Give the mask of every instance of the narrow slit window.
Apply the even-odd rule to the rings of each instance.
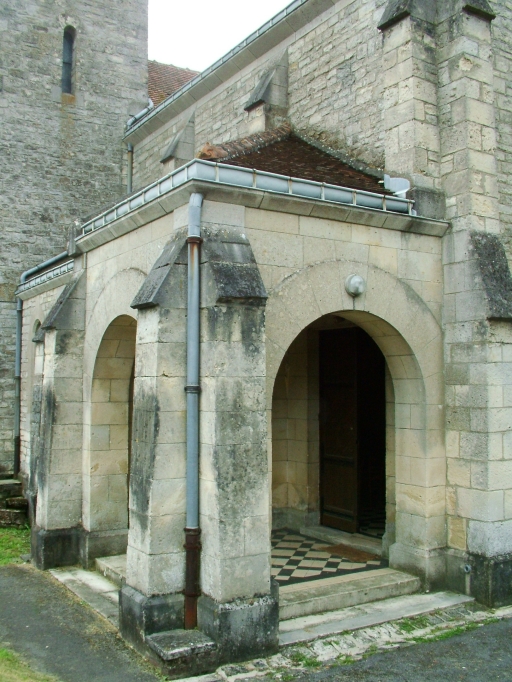
[[[63,42],[63,52],[62,75],[62,92],[72,94],[73,92],[73,66],[74,52],[75,30],[68,26],[64,31]]]

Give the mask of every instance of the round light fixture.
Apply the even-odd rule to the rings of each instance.
[[[345,283],[345,288],[348,294],[353,297],[356,297],[360,295],[364,292],[366,288],[366,284],[364,278],[359,275],[351,274],[346,278]]]

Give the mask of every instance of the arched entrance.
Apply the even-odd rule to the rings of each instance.
[[[90,433],[88,453],[89,458],[84,490],[84,528],[95,537],[95,542],[89,542],[88,562],[96,556],[125,553],[129,521],[128,508],[128,486],[130,459],[135,349],[137,321],[128,315],[121,315],[111,322],[104,334],[96,356],[92,381],[90,413]]]
[[[382,539],[386,526],[386,496],[388,500],[387,514],[390,528],[394,527],[394,456],[392,435],[386,436],[387,424],[393,424],[393,390],[384,355],[368,333],[341,314],[325,315],[311,324],[296,337],[286,353],[276,376],[272,407],[273,495],[273,528],[285,527],[295,529],[319,524],[351,533],[361,533]],[[391,458],[386,475],[386,441]]]

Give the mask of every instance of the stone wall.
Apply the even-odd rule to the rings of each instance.
[[[494,100],[497,138],[496,154],[500,220],[502,238],[505,244],[509,261],[512,262],[512,92],[511,88],[512,70],[512,2],[508,0],[492,0],[490,4],[497,15],[491,26],[493,42],[494,68]]]
[[[2,313],[0,340],[0,471],[11,470],[13,458],[14,292],[21,272],[64,250],[69,228],[95,209],[125,193],[122,171],[124,153],[122,136],[127,117],[140,110],[147,102],[147,0],[128,0],[121,4],[98,0],[59,0],[53,3],[29,0],[21,5],[13,0],[7,0],[0,6],[0,39],[3,55],[0,64],[0,113],[3,145],[0,183],[4,200],[0,209],[2,245],[0,256],[0,309]],[[76,29],[74,81],[74,94],[61,93],[63,32],[68,24]]]
[[[195,146],[198,151],[206,142],[219,143],[240,138],[250,133],[250,114],[243,110],[262,75],[280,60],[284,51],[288,49],[289,73],[289,117],[292,124],[298,131],[316,138],[373,167],[382,167],[384,163],[384,134],[382,124],[382,36],[377,27],[385,5],[385,0],[341,0],[334,8],[322,14],[297,34],[239,72],[234,77],[200,100],[195,108]],[[192,107],[135,146],[134,188],[140,188],[165,174],[160,159],[175,133],[192,112]]]

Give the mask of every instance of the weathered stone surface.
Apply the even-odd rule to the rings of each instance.
[[[30,0],[21,7],[13,0],[6,0],[0,9],[0,38],[4,58],[0,67],[0,103],[3,153],[0,174],[4,197],[0,211],[2,227],[2,246],[0,259],[0,471],[13,469],[13,384],[15,315],[14,292],[21,272],[66,249],[69,228],[77,221],[83,220],[94,208],[115,200],[125,193],[124,162],[121,140],[126,119],[147,103],[147,21],[145,0],[131,0],[122,7],[113,7],[101,0],[89,0],[49,6],[37,0]],[[63,31],[68,24],[76,29],[76,50],[73,95],[61,92]]]
[[[485,291],[489,308],[489,319],[512,319],[512,277],[503,245],[498,236],[472,232],[471,237],[471,242],[477,258],[477,264]]]

